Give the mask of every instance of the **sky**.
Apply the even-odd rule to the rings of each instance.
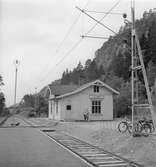
[[[95,51],[102,46],[102,44],[107,40],[101,39],[93,39],[85,38],[81,41],[81,35],[85,34],[95,23],[95,22],[75,8],[75,5],[83,9],[94,11],[107,12],[112,8],[112,6],[118,2],[118,0],[0,0],[0,6],[1,10],[0,17],[0,32],[1,36],[0,41],[0,76],[1,74],[5,85],[1,88],[5,95],[7,106],[14,104],[15,74],[15,61],[17,58],[20,62],[18,67],[17,80],[17,102],[19,102],[24,95],[27,94],[35,93],[35,88],[39,91],[45,86],[55,80],[60,78],[65,68],[72,69],[81,61],[83,65],[87,59],[93,59],[95,56]],[[135,0],[136,16],[137,19],[141,18],[144,11],[147,11],[156,7],[156,0]],[[122,15],[108,15],[102,22],[107,26],[109,26],[113,31],[118,32],[120,27],[124,25]],[[131,1],[129,0],[120,0],[119,4],[111,12],[123,13],[127,13],[127,19],[131,19],[130,9]],[[107,37],[114,34],[110,31],[99,25],[98,24],[88,35]],[[99,20],[106,14],[103,13],[88,13]]]

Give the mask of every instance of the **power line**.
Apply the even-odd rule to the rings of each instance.
[[[63,39],[59,45],[57,47],[54,53],[55,57],[56,56],[63,44],[66,40],[72,31],[72,30],[76,24],[79,19],[81,15],[80,13],[69,28]],[[48,69],[47,68],[48,65],[49,67],[49,62],[45,65],[44,69]],[[44,71],[46,70],[42,70]]]
[[[57,66],[67,57],[68,57],[75,48],[79,46],[78,45],[82,42],[83,38],[80,38],[72,47],[59,61],[52,67],[54,68],[50,68],[52,69],[46,74],[45,78],[50,74],[53,69]],[[43,81],[42,79],[41,82]]]
[[[62,58],[56,65],[56,66],[60,64],[67,56],[69,56],[72,51],[76,48],[77,48],[78,45],[82,42],[82,38],[78,40],[73,46]]]
[[[103,39],[110,39],[108,37],[104,37],[96,36],[92,36],[86,35],[88,36],[82,35],[79,37],[86,38],[84,37],[90,38]]]
[[[73,50],[77,47],[78,47],[78,46],[82,41],[84,38],[82,38],[78,40],[72,47],[59,61],[59,62],[55,64],[51,70],[49,71],[45,77],[47,77],[51,71],[63,61],[66,57],[70,55]],[[115,6],[114,4],[113,7],[99,20],[100,23],[114,8],[120,3],[121,0],[119,0],[116,4],[115,2]],[[99,23],[97,23],[99,22],[95,23],[95,25],[88,30],[90,31],[86,31],[88,32],[84,34],[87,36]],[[44,79],[40,80],[42,83],[43,80]],[[75,20],[74,23],[72,25],[76,24],[75,23]],[[71,25],[70,29],[72,27]]]
[[[68,30],[66,34],[61,42],[57,48],[54,54],[57,54],[65,41],[72,31],[72,30],[78,21],[81,15],[81,12],[74,21]],[[80,39],[67,53],[69,53],[70,50],[74,50],[72,48],[76,48],[74,47],[78,44],[77,43],[79,43]],[[87,7],[90,1],[91,0],[88,0],[84,7],[85,9]],[[63,61],[65,56],[61,59],[61,63]],[[46,68],[48,67],[46,66],[50,63],[47,63],[45,67]],[[39,80],[42,82],[43,80],[44,79]],[[51,71],[53,69],[50,69],[50,73]],[[64,54],[66,55],[68,54]],[[44,69],[43,71],[45,71]],[[48,76],[47,74],[46,76]],[[49,75],[49,72],[48,73]]]
[[[104,27],[115,34],[117,34],[117,33],[107,26],[93,17],[87,13],[83,10],[78,7],[76,7],[76,8],[85,14],[96,22]]]
[[[56,50],[56,54],[62,46],[66,39],[68,37],[72,30],[74,26],[75,26],[81,15],[80,13],[76,19],[75,19],[73,23],[70,27],[63,39],[59,45]]]
[[[111,7],[109,11],[108,9],[108,13],[107,11],[106,14],[98,21],[100,22],[114,9],[120,2],[121,0],[118,1],[118,2],[114,4],[112,8]],[[89,29],[85,34],[86,37],[98,24],[98,22],[96,22],[94,26]]]
[[[81,15],[81,12],[74,21],[68,30],[66,34],[63,39],[59,45],[56,50],[56,54],[57,53],[67,38],[76,24],[79,19]],[[85,6],[83,7],[86,8],[87,7],[90,1],[91,0],[88,0]]]
[[[108,13],[109,12],[97,11],[85,10],[84,9],[85,12],[90,13],[102,13],[100,14],[104,13],[102,14],[108,14]],[[123,13],[113,12],[109,13],[109,14],[116,15],[123,15]]]
[[[56,50],[56,54],[57,53],[67,38],[76,24],[78,21],[81,15],[81,12],[77,17],[69,28],[63,39],[59,45],[58,46]],[[86,8],[87,7],[90,1],[91,0],[88,0],[85,6],[83,7]]]

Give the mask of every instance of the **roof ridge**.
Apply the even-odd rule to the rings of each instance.
[[[100,82],[102,86],[103,86],[111,91],[116,94],[119,94],[119,92],[108,85],[101,81],[102,80],[97,79],[97,80],[90,82],[81,86],[74,90],[70,92],[68,92],[64,94],[57,96],[57,98],[61,98],[75,94],[87,88],[97,82]]]

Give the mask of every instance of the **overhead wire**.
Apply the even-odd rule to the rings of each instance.
[[[69,56],[72,51],[76,48],[77,48],[77,47],[81,42],[83,39],[81,37],[72,47],[62,58],[56,65],[56,66],[60,64],[67,56]]]
[[[63,39],[57,47],[54,53],[55,57],[56,56],[63,44],[66,40],[72,31],[72,30],[76,24],[79,19],[81,15],[81,12],[76,18],[69,28]],[[45,65],[45,69],[47,69],[48,64],[49,66],[49,60],[48,63]],[[45,71],[44,69],[43,71]]]
[[[85,12],[90,13],[102,13],[100,14],[104,13],[102,14],[108,14],[108,13],[109,12],[97,11],[92,10],[94,11],[90,10],[84,10]],[[113,12],[109,13],[109,14],[116,15],[123,15],[123,13],[116,12]]]
[[[72,30],[78,21],[81,15],[82,15],[80,12],[74,21],[69,28],[63,39],[56,49],[55,54],[54,52],[55,56],[59,51],[65,41],[72,31]],[[84,7],[85,8],[90,4],[88,3],[92,0],[88,0]],[[72,50],[72,48],[76,48],[75,47],[79,42],[80,41],[82,40],[77,41],[76,44],[69,50]],[[48,67],[46,66],[50,63],[48,62],[45,67],[46,68]],[[44,80],[42,79],[38,80],[41,82]],[[49,71],[47,76],[46,74],[46,78],[49,74]],[[66,52],[69,53],[69,52],[70,51]],[[51,70],[52,69],[48,70],[51,71]],[[43,71],[45,71],[44,69]]]
[[[80,13],[69,28],[63,39],[56,49],[54,53],[55,57],[57,55],[59,51],[63,44],[66,40],[70,34],[72,30],[76,24],[79,19],[81,15]],[[48,61],[48,62],[44,67],[43,71],[45,71],[47,68],[48,65],[49,67],[50,61]],[[38,80],[41,81],[41,80],[42,79]]]
[[[100,22],[114,9],[120,2],[122,0],[120,0],[111,7],[113,8],[109,8],[111,9],[107,12],[106,13],[99,21]],[[91,27],[84,35],[86,36],[100,23],[97,22],[94,24],[95,25]]]
[[[46,74],[45,78],[47,78],[47,77],[55,67],[59,65],[64,59],[68,57],[73,50],[78,47],[78,45],[82,42],[83,38],[80,38],[72,47],[69,51],[68,49],[68,52],[56,63],[50,71]]]
[[[63,39],[59,45],[56,50],[57,53],[58,51],[61,47],[65,41],[66,39],[69,35],[76,24],[79,19],[81,15],[81,13],[79,13],[79,14],[70,27],[67,32]],[[87,7],[90,1],[91,0],[88,0],[84,7],[85,9]]]
[[[78,16],[74,21],[72,25],[71,25],[63,39],[59,45],[56,50],[56,54],[62,46],[66,39],[68,37],[72,30],[74,26],[75,26],[81,15],[81,14],[80,12]]]
[[[47,77],[52,70],[61,63],[64,59],[70,55],[73,50],[77,48],[84,38],[82,38],[78,40],[71,48],[72,49],[69,49],[66,53],[53,67],[54,68],[50,68],[52,69],[46,74],[48,75],[45,75],[45,78],[47,78]],[[120,2],[121,0],[118,1],[118,2],[113,5],[113,7],[112,7],[107,11],[109,12],[105,12],[107,13],[98,21],[100,22],[115,8]],[[99,23],[97,21],[94,25],[94,26],[91,27],[85,34],[86,37]],[[74,20],[74,24],[71,25],[74,25],[75,23],[75,22]],[[41,82],[43,81],[42,79]],[[64,42],[64,39],[63,40]]]
[[[76,8],[85,14],[93,20],[107,29],[115,34],[118,34],[116,32],[109,27],[104,24],[90,15],[86,12],[78,7],[76,7]]]

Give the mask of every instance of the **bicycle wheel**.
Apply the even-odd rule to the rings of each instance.
[[[133,129],[132,128],[132,123],[129,123],[128,126],[128,131],[131,135],[132,133],[132,131],[136,132],[136,125],[135,123]]]
[[[132,128],[132,124],[131,122],[128,126],[128,131],[131,135],[132,131],[136,133],[139,132],[141,132],[141,124],[140,124],[137,122],[136,121],[133,125],[133,130]]]
[[[142,132],[145,133],[151,133],[151,126],[148,124],[144,124],[142,127]]]
[[[125,121],[121,122],[118,124],[118,128],[119,132],[124,133],[126,132],[128,128],[127,123],[128,122],[123,122]]]
[[[141,132],[142,130],[142,126],[141,122],[137,122],[135,128],[135,132]]]
[[[150,125],[151,129],[151,133],[155,131],[154,125],[152,120],[151,120],[147,123]]]

